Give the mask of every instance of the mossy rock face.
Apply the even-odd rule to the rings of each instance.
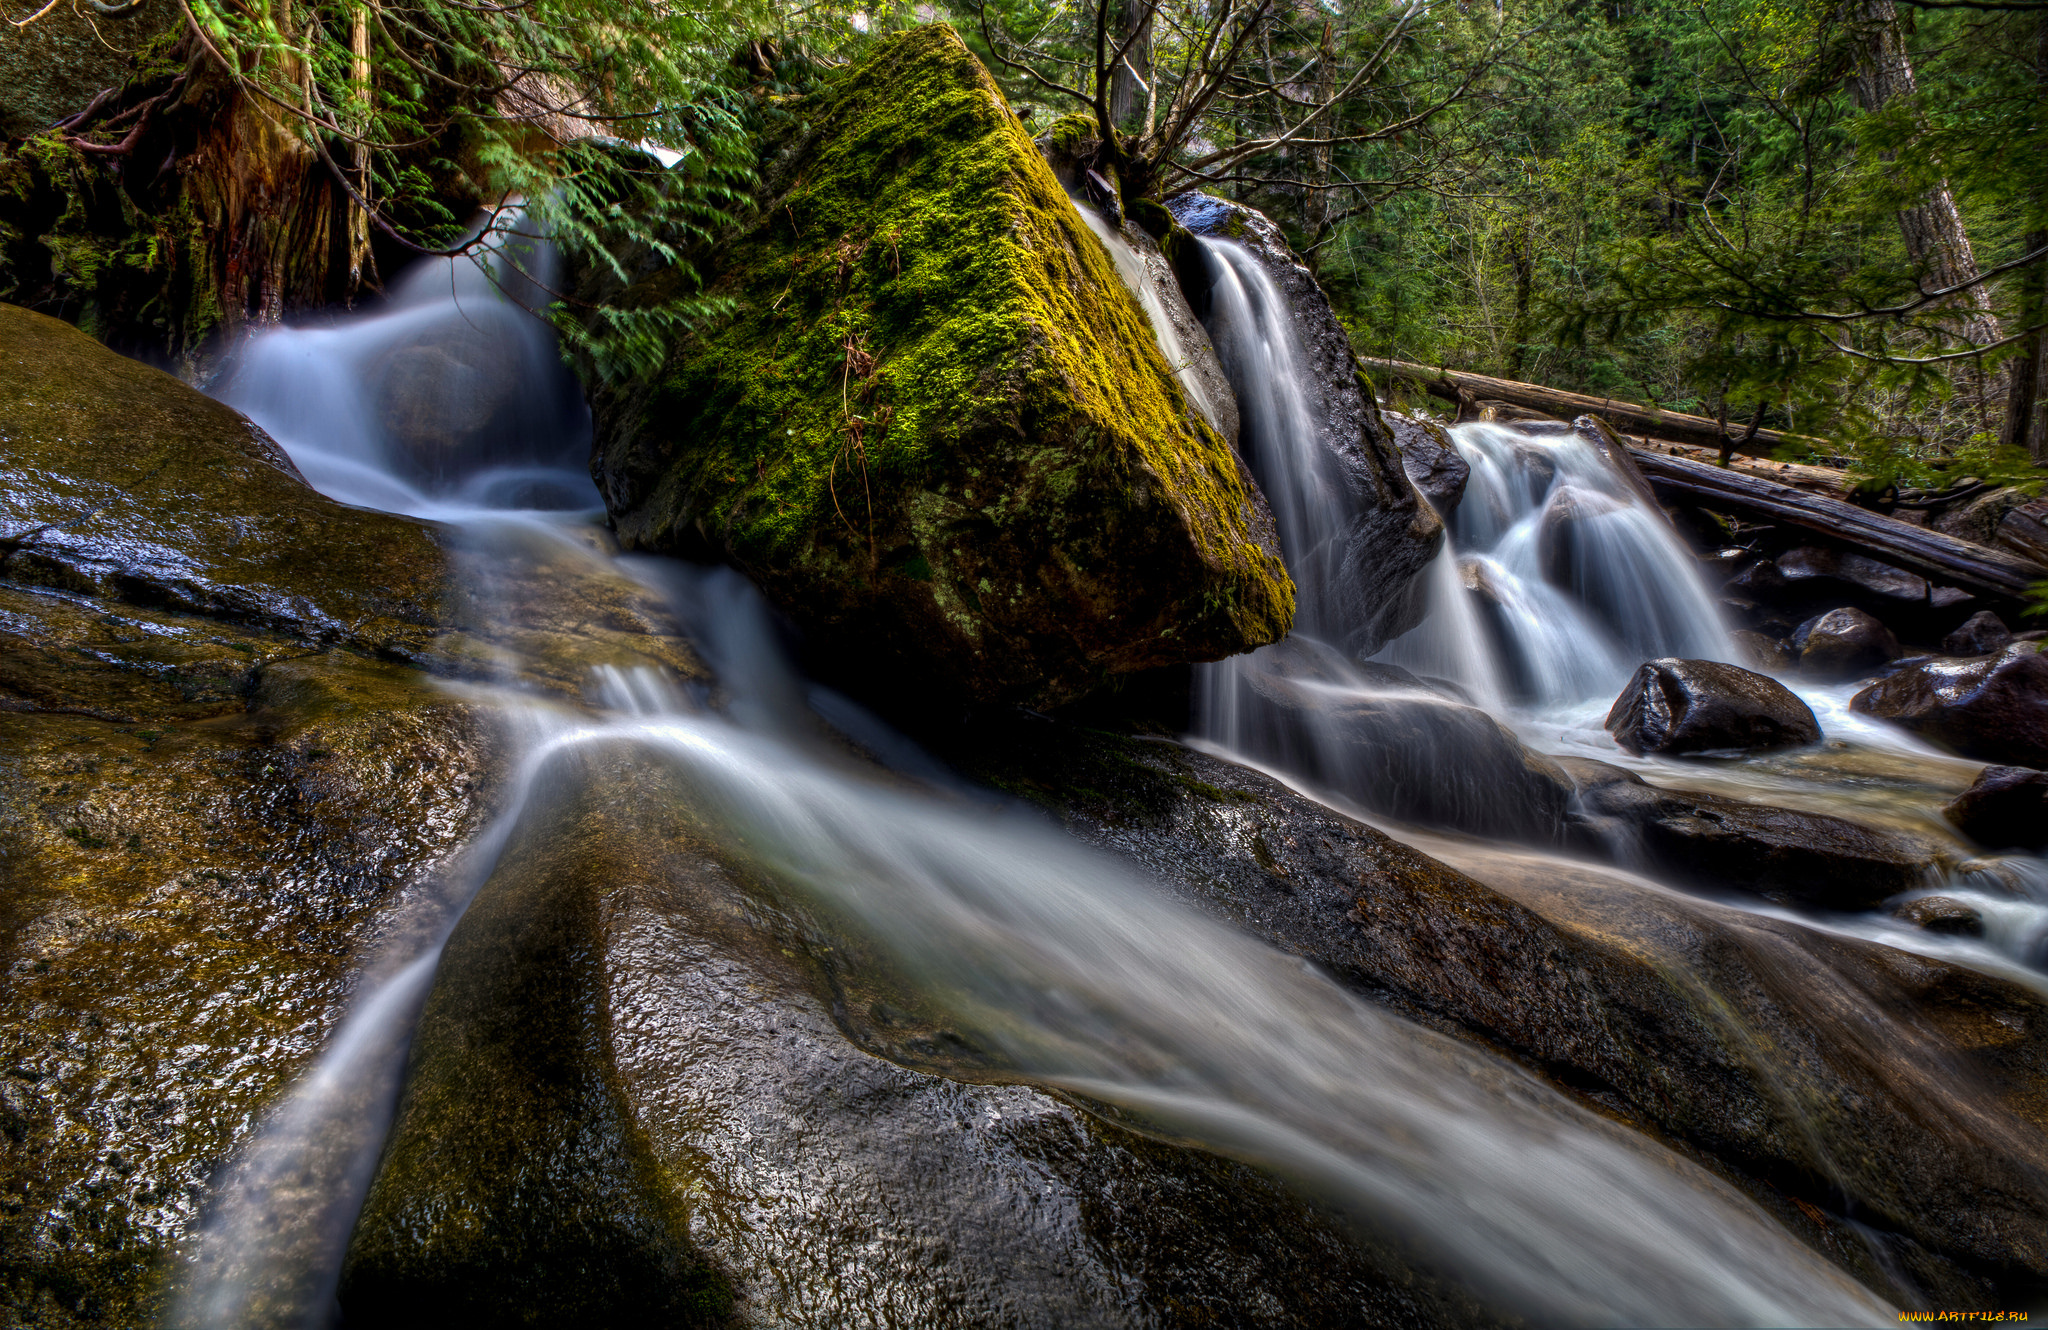
[[[175,8],[148,4],[126,21],[94,23],[84,12],[61,4],[30,25],[0,32],[0,136],[21,140],[82,111],[102,89],[119,88],[129,76],[136,53],[169,28],[177,16]]]
[[[177,1248],[201,1210],[207,1186],[246,1139],[266,1106],[312,1059],[342,1013],[361,951],[376,935],[385,907],[480,827],[491,806],[498,740],[488,709],[442,692],[417,671],[340,652],[314,654],[276,635],[0,588],[0,751],[0,1198],[0,1324],[48,1327],[149,1325],[158,1319]],[[75,667],[15,688],[46,653]],[[14,632],[26,620],[46,625],[40,646]],[[133,724],[100,719],[112,706],[148,718]],[[124,667],[96,663],[94,656],[134,652]]]
[[[1260,532],[1253,487],[1235,456],[1188,404],[1108,255],[1084,227],[991,78],[949,27],[931,26],[886,39],[833,87],[790,109],[795,122],[772,148],[758,221],[707,261],[714,291],[738,301],[734,315],[679,344],[655,380],[593,391],[597,446],[594,470],[626,546],[714,554],[745,570],[807,632],[816,661],[837,675],[962,698],[1055,700],[1085,692],[1112,674],[1242,652],[1285,635],[1293,591],[1274,544]],[[625,304],[657,296],[677,279],[664,272],[620,297]]]
[[[311,491],[279,448],[245,418],[162,372],[116,355],[61,321],[12,306],[0,306],[0,579],[168,610],[172,609],[405,656],[418,655],[441,620],[447,580],[443,543],[427,523],[351,508]]]
[[[1498,1322],[1467,1296],[1364,1242],[1347,1224],[1257,1169],[1145,1135],[1065,1097],[1010,1082],[860,942],[722,859],[691,811],[695,802],[662,765],[621,748],[556,768],[452,940],[419,1030],[401,1113],[352,1241],[341,1301],[350,1320],[380,1325],[994,1325],[1473,1326]]]

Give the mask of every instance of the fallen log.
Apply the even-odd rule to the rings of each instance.
[[[1483,401],[1503,402],[1523,410],[1565,420],[1588,414],[1599,417],[1617,432],[1644,435],[1718,450],[1726,441],[1736,453],[1764,457],[1789,444],[1826,452],[1826,440],[1760,428],[1750,437],[1741,425],[1730,425],[1726,430],[1714,419],[1608,398],[1602,398],[1508,380],[1393,360],[1360,357],[1367,370],[1415,382],[1433,395],[1470,410]]]
[[[2020,599],[2031,585],[2048,578],[2048,568],[2010,553],[1919,527],[1832,498],[1737,471],[1648,450],[1631,448],[1630,452],[1661,500],[1682,502],[1750,519],[1788,524],[1810,530],[1888,564],[1914,572],[1933,581],[2007,599]]]

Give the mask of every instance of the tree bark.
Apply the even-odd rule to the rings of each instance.
[[[2007,600],[2018,601],[2048,570],[2024,558],[1909,524],[1839,500],[1715,466],[1641,449],[1629,450],[1659,497],[1753,519],[1796,526],[1819,534],[1893,566],[1906,569],[1940,583]]]
[[[2001,432],[2001,443],[2026,449],[2037,466],[2048,467],[2048,335],[2036,330],[2022,339],[2020,354],[2007,363],[2008,391],[2007,413]],[[2048,322],[2048,268],[2038,263],[2021,272],[2019,281],[2020,301],[2018,316],[2022,328]],[[2036,19],[2035,78],[2037,115],[2048,115],[2048,11]],[[2029,253],[2048,245],[2048,202],[2037,194],[2033,201],[2036,222],[2024,244]]]
[[[1866,111],[1877,112],[1899,97],[1913,96],[1917,87],[1894,0],[1852,0],[1847,9],[1848,27],[1855,44],[1857,98]],[[1908,258],[1921,267],[1931,285],[1939,289],[1975,280],[1980,272],[1959,210],[1945,179],[1898,215]],[[1953,333],[1980,346],[1999,340],[2001,333],[1986,287],[1981,282],[1954,299]]]
[[[1146,95],[1153,76],[1151,59],[1153,12],[1145,0],[1116,0],[1119,6],[1116,23],[1119,43],[1138,33],[1123,62],[1119,62],[1111,71],[1110,113],[1113,123],[1120,129],[1130,129],[1140,107],[1151,99]]]

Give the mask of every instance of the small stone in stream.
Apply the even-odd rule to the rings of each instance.
[[[2012,766],[1988,766],[1970,788],[1943,808],[1943,813],[1954,826],[1987,848],[2037,851],[2048,847],[2048,771]]]
[[[1864,675],[1902,655],[1897,639],[1885,625],[1868,613],[1850,606],[1822,614],[1799,625],[1792,640],[1800,653],[1799,664],[1803,673],[1820,680],[1845,680]]]
[[[1891,721],[1967,756],[1990,762],[2038,768],[2048,767],[2048,661],[2039,642],[2015,642],[1994,656],[1964,659],[1938,658],[1912,663],[1854,696],[1851,710]]]
[[[1983,610],[1973,615],[1945,638],[1942,645],[1945,653],[1957,656],[1974,656],[1995,653],[2011,643],[2014,637],[2002,620],[1990,610]]]
[[[1959,900],[1942,896],[1927,896],[1902,903],[1892,911],[1893,917],[1929,932],[1943,934],[1981,936],[1984,928],[1982,917],[1976,909]]]
[[[1620,746],[1636,755],[1651,752],[1676,754],[1718,750],[1769,750],[1817,742],[1821,730],[1811,710],[1781,683],[1753,671],[1721,662],[1664,658],[1643,664],[1614,703],[1604,724]]]

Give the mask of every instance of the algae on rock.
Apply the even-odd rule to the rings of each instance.
[[[593,386],[597,477],[625,545],[723,557],[747,572],[810,635],[814,660],[836,675],[970,699],[1060,700],[1086,692],[1110,675],[1232,654],[1279,639],[1289,627],[1294,594],[1256,490],[1236,456],[1190,405],[1132,297],[982,66],[949,27],[933,25],[888,38],[832,87],[787,109],[792,121],[770,144],[761,207],[750,227],[703,264],[736,312],[680,342],[653,380]],[[619,295],[627,307],[657,301],[683,277],[665,269]]]

